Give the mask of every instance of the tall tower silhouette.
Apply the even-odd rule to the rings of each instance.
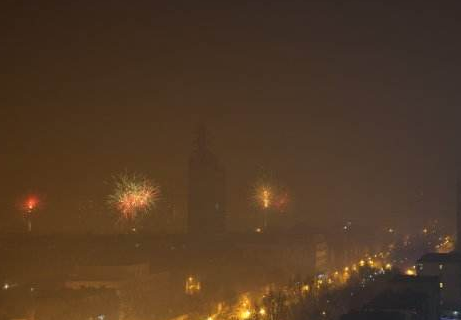
[[[197,131],[192,152],[189,161],[189,190],[188,213],[188,232],[195,234],[219,234],[225,232],[226,216],[225,191],[225,174],[224,169],[215,154],[211,151],[210,144],[210,136],[208,130],[204,125],[200,125]]]

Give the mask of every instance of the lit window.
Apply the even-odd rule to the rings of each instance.
[[[440,264],[439,267],[440,270],[444,269],[443,268],[443,264]]]
[[[444,286],[443,282],[440,282],[439,285],[440,288],[442,289]]]

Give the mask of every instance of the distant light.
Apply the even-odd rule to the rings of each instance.
[[[9,289],[10,287],[11,286],[7,283],[5,283],[2,288],[5,290]]]
[[[30,214],[38,205],[39,204],[39,200],[37,196],[33,195],[30,195],[25,201],[23,205],[25,210]]]
[[[259,311],[259,314],[263,316],[264,315],[266,314],[266,310],[263,308],[262,307]]]
[[[262,231],[262,229],[258,227],[258,228],[255,229],[256,234],[257,233],[261,233]]]
[[[405,273],[407,274],[405,275],[413,276],[417,275],[416,274],[414,270],[412,269],[407,269]]]
[[[393,228],[389,228],[388,231],[390,233],[394,233],[394,229]]]
[[[200,292],[201,288],[201,284],[199,280],[198,282],[198,279],[191,276],[190,276],[186,279],[185,288],[185,293],[188,295],[193,295]]]
[[[270,192],[267,190],[263,190],[263,204],[264,208],[268,208],[270,204]]]
[[[442,289],[443,289],[444,285],[443,282],[440,282],[439,284],[439,288]]]
[[[251,314],[250,310],[245,310],[240,313],[240,318],[242,319],[246,319],[250,318]]]

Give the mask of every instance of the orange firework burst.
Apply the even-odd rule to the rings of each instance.
[[[32,230],[32,213],[36,211],[40,204],[40,201],[37,195],[28,195],[22,202],[21,200],[20,209],[23,214],[23,216],[27,225],[27,229],[30,233]]]
[[[122,220],[131,221],[135,221],[140,214],[146,214],[154,206],[160,195],[160,188],[148,179],[134,175],[123,174],[115,178],[115,183],[116,187],[114,193],[110,195],[108,200],[109,204],[119,211]]]
[[[27,214],[31,214],[38,206],[39,204],[39,200],[37,196],[32,195],[28,197],[27,197],[22,206],[23,207],[23,211]]]

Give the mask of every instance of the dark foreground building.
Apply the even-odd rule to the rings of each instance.
[[[193,151],[190,158],[189,167],[189,190],[188,213],[188,232],[194,234],[200,235],[207,234],[220,234],[225,232],[226,215],[225,198],[225,173],[221,164],[215,154],[211,151],[208,140],[209,136],[205,127],[201,126],[198,131]]]
[[[370,299],[359,309],[348,313],[342,316],[340,320],[439,320],[440,316],[440,308],[439,304],[440,296],[440,292],[438,284],[438,277],[418,277],[397,275],[388,281],[376,284],[371,288],[374,293]]]

